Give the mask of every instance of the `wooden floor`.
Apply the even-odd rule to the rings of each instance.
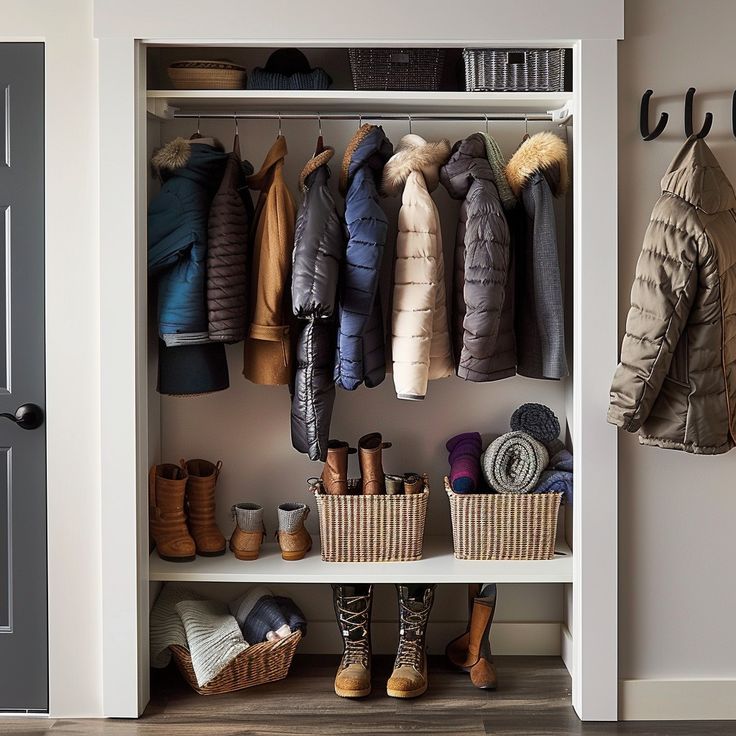
[[[355,736],[404,733],[450,736],[555,736],[559,734],[609,736],[620,733],[641,736],[735,736],[736,723],[716,722],[690,722],[595,724],[580,724],[570,705],[570,678],[560,659],[551,657],[497,657],[500,687],[494,694],[473,689],[466,675],[449,670],[441,657],[430,661],[430,690],[422,697],[410,702],[386,697],[385,684],[392,663],[389,658],[377,657],[374,662],[373,695],[356,702],[335,697],[332,688],[337,657],[297,656],[287,681],[227,695],[202,697],[195,694],[185,686],[175,671],[156,672],[152,685],[153,699],[141,720],[57,720],[20,718],[0,720],[1,735],[154,736],[300,736],[309,734]]]

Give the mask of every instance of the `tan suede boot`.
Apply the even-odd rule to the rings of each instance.
[[[426,691],[428,683],[426,650],[425,652],[426,629],[434,598],[434,585],[424,587],[420,593],[411,591],[418,586],[397,585],[400,613],[400,634],[399,645],[393,671],[387,685],[387,696],[399,698],[413,698],[421,695]]]
[[[312,539],[304,524],[310,509],[305,504],[295,503],[283,503],[278,508],[279,528],[277,535],[282,552],[282,559],[290,561],[301,560],[312,547]]]
[[[263,522],[263,507],[254,503],[242,503],[232,506],[232,514],[236,525],[229,541],[229,548],[238,560],[254,560],[258,558],[261,544],[265,536],[265,528]]]
[[[468,650],[470,626],[470,622],[472,615],[474,600],[480,593],[481,588],[481,584],[467,584],[468,610],[468,621],[465,632],[454,639],[446,646],[445,653],[452,665],[460,669],[465,667],[468,656]]]
[[[321,478],[325,493],[331,495],[345,495],[348,491],[348,455],[358,452],[355,448],[351,448],[347,442],[336,440],[329,440],[328,445],[327,456],[322,473]]]
[[[183,562],[195,560],[196,544],[188,531],[184,509],[187,475],[185,470],[173,464],[153,465],[149,473],[149,530],[161,559],[174,562]]]
[[[391,447],[391,442],[382,442],[382,434],[375,432],[362,436],[358,444],[359,460],[361,476],[361,494],[366,495],[379,495],[385,493],[385,478],[382,463],[382,450]]]
[[[221,462],[214,464],[206,460],[195,459],[187,461],[182,460],[181,464],[188,474],[186,489],[188,520],[189,530],[195,541],[197,555],[210,557],[224,555],[226,548],[226,541],[215,520],[215,489],[221,466]]]
[[[471,681],[474,686],[481,689],[495,690],[497,686],[497,675],[492,656],[489,637],[496,604],[496,587],[493,583],[483,587],[482,592],[473,599],[471,614],[467,632],[449,644],[446,650],[448,657],[452,663],[470,674]]]
[[[336,616],[343,640],[344,650],[334,682],[335,693],[340,697],[351,698],[365,697],[371,693],[371,642],[370,631],[372,596],[372,585],[363,586],[333,585],[333,597]]]

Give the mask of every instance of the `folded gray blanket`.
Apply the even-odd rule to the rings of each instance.
[[[534,490],[542,472],[547,466],[549,458],[546,447],[539,441],[522,431],[515,431],[502,435],[494,440],[481,457],[481,465],[485,479],[492,489],[500,493],[526,493]]]
[[[171,660],[171,654],[169,646],[176,645],[187,647],[186,633],[181,618],[176,610],[176,605],[182,601],[191,600],[201,600],[202,597],[183,585],[172,583],[165,583],[151,610],[149,621],[150,653],[150,665],[155,668],[165,668]]]

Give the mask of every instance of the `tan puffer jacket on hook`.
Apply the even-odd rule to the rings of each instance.
[[[397,150],[384,168],[383,189],[388,194],[397,194],[403,188],[396,247],[392,316],[392,341],[393,375],[397,398],[419,400],[425,398],[428,380],[449,377],[454,371],[449,335],[445,285],[444,259],[438,209],[430,194],[439,184],[439,168],[449,159],[450,141],[428,142],[419,136],[410,134],[402,138]]]
[[[691,137],[674,159],[662,181],[662,194],[652,213],[637,266],[621,354],[621,361],[613,380],[608,420],[629,432],[639,431],[640,443],[701,454],[720,454],[732,448],[736,434],[736,198],[732,187],[705,141]]]

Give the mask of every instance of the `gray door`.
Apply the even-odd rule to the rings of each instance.
[[[48,705],[46,502],[46,442],[42,408],[45,404],[44,351],[44,48],[42,43],[0,43],[0,711],[47,711]]]

